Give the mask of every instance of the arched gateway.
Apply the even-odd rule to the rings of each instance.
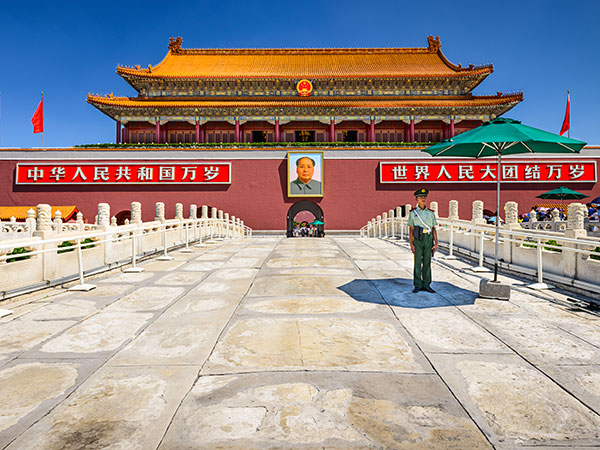
[[[311,201],[307,200],[302,200],[293,204],[289,209],[287,215],[287,228],[286,237],[293,237],[293,222],[296,215],[302,211],[308,211],[314,215],[315,219],[324,222],[324,217],[323,212],[319,205]],[[320,236],[324,235],[324,225],[317,225],[319,232]]]

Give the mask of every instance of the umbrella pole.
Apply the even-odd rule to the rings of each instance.
[[[494,282],[498,282],[498,256],[499,234],[499,218],[500,196],[500,184],[501,170],[500,172],[501,164],[501,149],[498,153],[497,172],[497,178],[496,213],[496,219],[495,224],[496,228],[495,241],[495,246],[494,269]]]

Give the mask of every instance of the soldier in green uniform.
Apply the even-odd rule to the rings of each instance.
[[[414,192],[417,202],[417,207],[409,212],[408,223],[410,231],[410,246],[414,256],[414,266],[413,277],[414,287],[413,292],[416,293],[422,290],[432,293],[436,293],[431,287],[431,259],[438,246],[438,241],[436,229],[437,223],[434,212],[426,207],[426,201],[429,191],[425,188],[421,188]]]

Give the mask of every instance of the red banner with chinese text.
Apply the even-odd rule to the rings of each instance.
[[[231,184],[231,162],[169,162],[151,163],[122,161],[106,163],[102,162],[62,163],[18,163],[16,169],[15,184],[38,184],[42,185],[53,184],[195,184]]]
[[[459,161],[433,162],[380,162],[380,183],[413,183],[417,182],[438,183],[450,183],[475,182],[479,183],[496,182],[497,163],[493,162],[478,161],[474,162]],[[595,160],[559,161],[550,160],[544,161],[513,161],[509,160],[501,164],[501,183],[550,182],[597,182],[596,165]]]

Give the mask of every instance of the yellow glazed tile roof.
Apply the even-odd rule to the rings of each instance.
[[[116,67],[119,75],[148,78],[307,78],[311,79],[326,78],[401,77],[446,77],[487,75],[493,71],[493,66],[463,67],[450,63],[441,52],[441,43],[431,39],[429,48],[348,48],[326,49],[184,49],[172,46],[163,61],[154,67],[142,68]]]
[[[305,97],[259,100],[245,98],[241,99],[221,100],[201,98],[192,98],[184,100],[171,98],[163,98],[159,100],[155,98],[139,98],[103,96],[88,94],[88,103],[96,105],[136,108],[162,108],[166,107],[211,108],[294,107],[325,107],[385,108],[420,107],[435,107],[488,106],[500,105],[523,100],[522,93],[491,96],[475,96],[467,98],[461,97],[441,97],[425,99],[421,98],[402,98],[398,97],[390,99],[372,98],[367,97],[352,99],[345,98]]]
[[[17,220],[22,221],[27,218],[27,211],[31,209],[36,212],[36,206],[0,206],[0,220],[8,221],[13,215]],[[56,211],[60,210],[62,214],[62,220],[65,221],[70,220],[78,211],[77,206],[51,206],[51,216],[53,220]]]

